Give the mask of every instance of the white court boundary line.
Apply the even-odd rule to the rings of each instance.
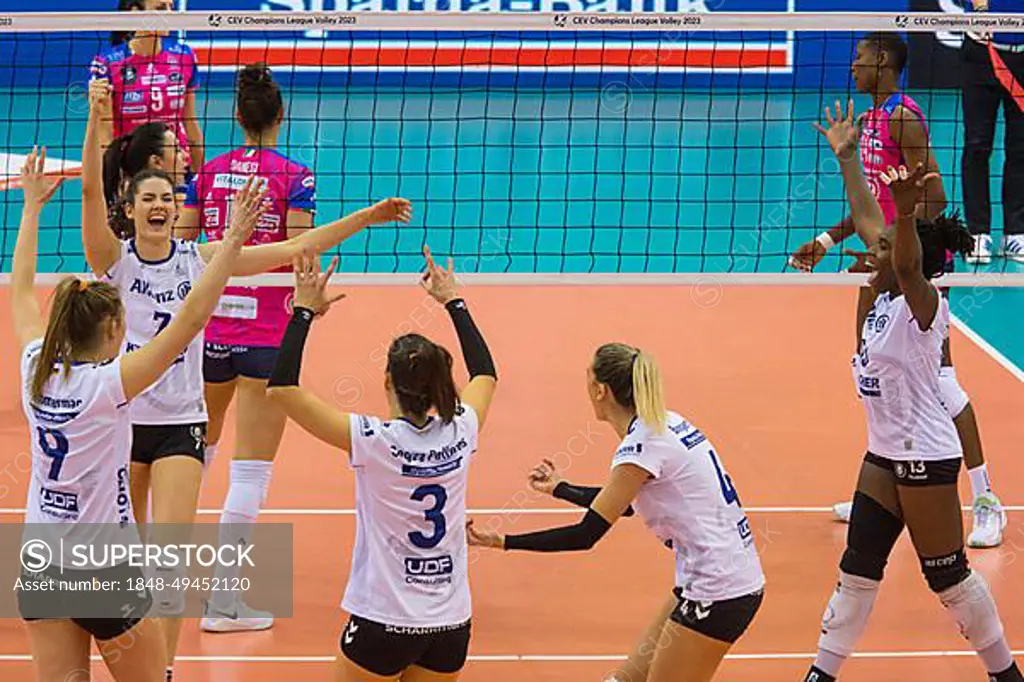
[[[627,655],[584,655],[511,654],[507,655],[470,655],[467,661],[481,663],[508,662],[557,662],[562,663],[585,662],[615,662],[627,660]],[[177,655],[176,662],[224,663],[329,663],[335,660],[334,656],[311,655],[307,656],[228,656],[206,655]],[[897,651],[856,652],[850,657],[864,659],[884,659],[955,658],[976,657],[974,650],[921,650],[917,651]],[[732,661],[805,660],[813,660],[817,653],[784,652],[772,653],[728,654],[725,658]],[[0,654],[0,662],[30,662],[33,658],[26,654]],[[1024,650],[1011,651],[1014,656],[1024,656]],[[91,655],[91,661],[102,661],[100,655]]]
[[[472,515],[517,516],[522,515],[566,515],[583,513],[582,508],[567,507],[563,508],[475,508],[467,509],[466,513]],[[354,508],[278,508],[260,510],[261,516],[355,516],[356,512]],[[805,507],[748,507],[743,510],[749,514],[804,514],[833,513],[832,506],[807,506]],[[17,515],[26,513],[24,508],[0,508],[0,515]],[[197,515],[221,515],[222,509],[199,509]],[[1024,505],[1006,505],[1002,508],[1008,512],[1024,512]],[[962,511],[967,512],[972,510],[972,506],[962,505]]]
[[[477,286],[700,286],[707,288],[739,286],[837,286],[850,287],[866,285],[867,275],[852,273],[705,273],[458,273],[458,280]],[[1024,272],[987,272],[957,273],[942,276],[941,285],[951,287],[1024,287]],[[418,281],[419,273],[348,273],[332,275],[330,282],[332,286],[360,287],[365,286],[414,286]],[[292,273],[269,273],[248,277],[231,277],[230,286],[294,286]],[[39,286],[54,286],[69,275],[91,280],[96,278],[90,273],[38,273],[35,282]],[[10,285],[10,273],[0,273],[0,286]]]
[[[953,325],[972,341],[976,345],[1006,370],[1020,382],[1024,382],[1024,371],[1011,360],[1004,355],[965,322],[953,314],[951,318]]]

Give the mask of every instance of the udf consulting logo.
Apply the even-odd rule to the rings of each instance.
[[[28,572],[36,573],[44,571],[49,568],[53,561],[53,554],[51,549],[47,543],[42,540],[34,539],[23,544],[20,555],[21,566]]]

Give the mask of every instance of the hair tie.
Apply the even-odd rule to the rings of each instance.
[[[89,287],[90,283],[83,279],[78,279],[78,292],[85,292]]]
[[[635,365],[637,360],[641,352],[642,351],[636,350],[632,356],[631,363],[634,367]]]

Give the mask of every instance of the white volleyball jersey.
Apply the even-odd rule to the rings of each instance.
[[[349,612],[369,620],[397,627],[420,628],[458,625],[470,619],[471,609],[465,530],[465,501],[470,460],[477,449],[479,422],[474,409],[464,404],[449,425],[434,417],[421,429],[402,419],[383,421],[375,417],[352,414],[351,419],[352,445],[350,463],[356,478],[356,533],[351,572],[342,605]]]
[[[194,241],[172,240],[170,256],[160,261],[147,261],[140,258],[135,249],[134,240],[122,241],[121,257],[105,276],[118,289],[125,306],[127,327],[123,352],[131,352],[145,344],[166,327],[179,310],[195,282],[202,274],[205,264]],[[184,353],[175,360],[162,377],[134,400],[131,409],[132,423],[141,425],[184,424],[207,421],[202,370],[204,338],[201,332],[189,344]]]
[[[741,597],[762,589],[765,581],[755,543],[755,538],[736,491],[712,445],[703,433],[675,412],[668,412],[666,431],[658,435],[637,418],[631,423],[627,435],[614,455],[612,467],[628,464],[639,466],[651,475],[632,505],[661,542],[670,543],[676,554],[676,583],[685,599],[701,601],[719,601]]]
[[[877,297],[863,324],[859,353],[852,360],[857,390],[867,411],[868,451],[889,459],[931,461],[961,457],[962,451],[955,425],[942,404],[939,380],[943,341],[948,336],[950,315],[948,301],[941,295],[933,323],[928,330],[922,332],[904,297],[883,293]]]
[[[102,537],[108,541],[137,538],[129,491],[129,465],[132,433],[129,410],[124,394],[120,372],[120,358],[104,363],[75,363],[67,374],[62,369],[52,374],[38,403],[31,400],[31,390],[34,368],[43,346],[41,339],[27,345],[21,357],[22,406],[28,422],[31,445],[31,473],[25,524],[60,524],[51,531],[58,537],[85,542],[96,541]]]

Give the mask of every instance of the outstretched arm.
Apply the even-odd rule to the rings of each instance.
[[[859,120],[855,117],[853,100],[850,99],[845,116],[838,101],[834,117],[829,107],[825,111],[829,129],[818,124],[814,127],[828,140],[838,160],[844,180],[845,189],[851,208],[851,218],[856,231],[866,246],[870,247],[876,244],[885,226],[884,216],[879,205],[866,181],[858,153],[858,148],[861,125]]]
[[[557,552],[589,550],[600,540],[629,507],[651,475],[647,470],[634,464],[625,463],[614,467],[608,481],[596,498],[582,520],[577,524],[531,533],[516,535],[508,535],[488,529],[477,529],[471,520],[467,524],[467,533],[469,544],[496,548],[542,552]]]
[[[120,242],[109,227],[107,206],[103,190],[102,170],[103,166],[102,127],[104,118],[110,118],[111,96],[109,81],[103,80],[92,80],[89,85],[89,115],[83,147],[82,180],[82,233],[85,255],[90,268],[97,276],[106,273],[120,258]]]
[[[287,415],[309,433],[321,440],[346,451],[351,451],[350,413],[338,411],[299,384],[303,351],[314,316],[325,314],[333,302],[342,299],[344,294],[331,297],[326,296],[326,287],[338,261],[335,257],[326,273],[320,274],[319,257],[306,254],[294,261],[295,293],[292,318],[287,327],[268,386],[268,397],[284,409]]]
[[[904,107],[899,107],[889,122],[890,134],[899,146],[908,169],[924,168],[927,176],[919,203],[915,210],[915,215],[920,219],[933,220],[945,211],[948,202],[936,156],[931,147],[927,131],[922,121],[915,115]]]
[[[335,246],[370,225],[396,221],[408,222],[411,217],[411,203],[404,199],[392,198],[356,212],[322,227],[309,230],[294,238],[281,242],[245,247],[235,266],[234,276],[247,276],[259,274],[290,263],[305,253],[321,253]],[[201,244],[198,248],[205,261],[212,258],[218,248],[219,242]]]
[[[11,293],[12,319],[20,350],[32,341],[44,336],[46,325],[36,295],[34,284],[36,269],[39,219],[42,209],[61,183],[61,179],[44,176],[46,153],[45,146],[40,152],[37,147],[29,154],[21,172],[21,183],[24,193],[24,204],[20,226],[13,256],[11,279]]]
[[[919,166],[911,173],[904,166],[890,173],[889,178],[898,212],[896,228],[896,241],[893,247],[892,264],[901,289],[921,332],[931,328],[939,303],[939,293],[925,276],[922,264],[922,248],[917,229],[918,214],[928,209],[923,204],[929,183],[935,179],[935,173],[926,173],[923,166]]]
[[[528,477],[529,485],[536,491],[570,503],[576,506],[589,509],[603,488],[597,487],[575,485],[565,481],[553,460],[545,458],[530,473]],[[634,515],[635,511],[630,505],[622,515],[628,517]]]
[[[460,400],[471,407],[477,413],[479,426],[483,428],[497,384],[497,373],[489,348],[471,316],[465,300],[458,295],[458,285],[454,276],[453,263],[449,257],[447,269],[442,269],[434,262],[429,247],[425,245],[426,271],[421,279],[421,284],[431,297],[444,306],[450,316],[458,337],[470,379],[466,387],[461,391]]]

